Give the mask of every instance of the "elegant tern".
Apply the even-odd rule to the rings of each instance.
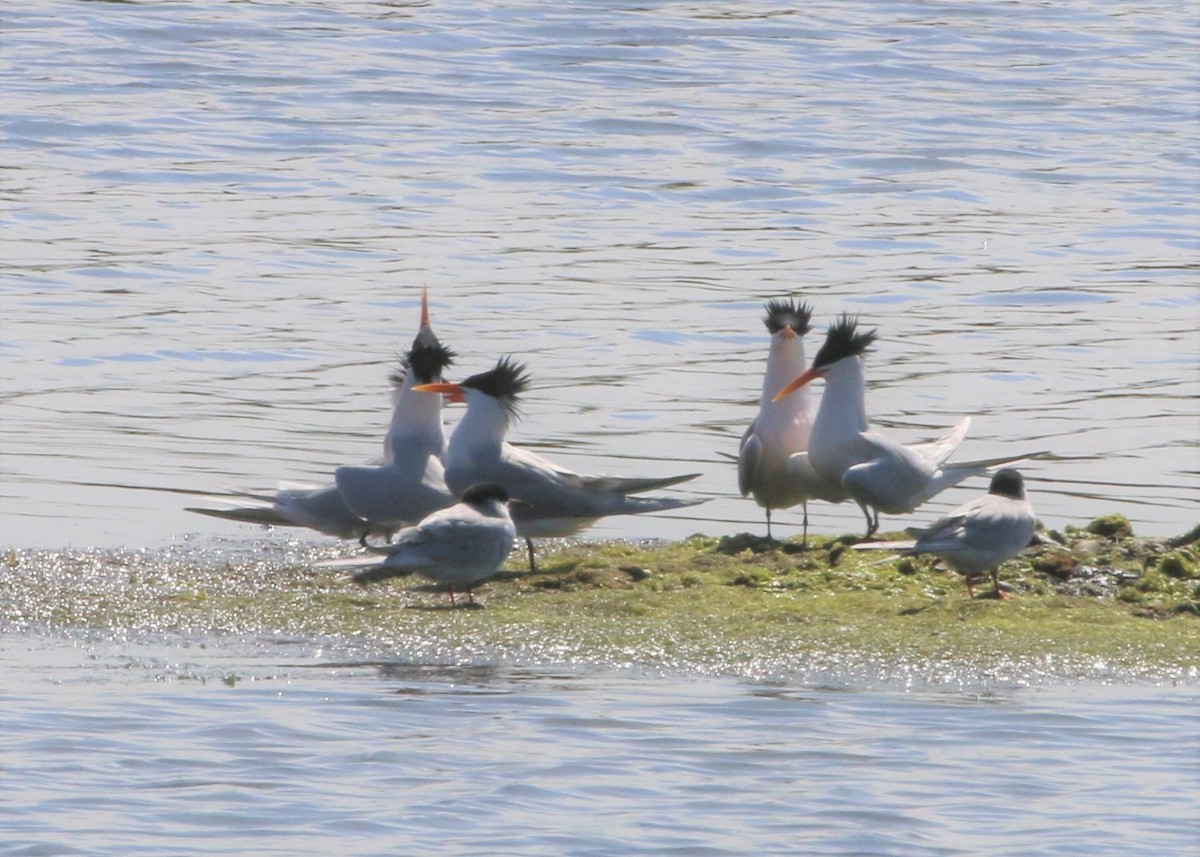
[[[971,418],[966,417],[941,438],[928,443],[905,446],[870,429],[865,404],[864,354],[877,337],[876,330],[859,332],[857,318],[844,315],[830,326],[825,340],[809,368],[774,395],[780,401],[818,377],[825,379],[826,385],[810,435],[806,461],[820,477],[840,484],[862,509],[867,520],[867,538],[878,530],[880,513],[907,514],[943,490],[975,475],[984,475],[989,468],[1044,454],[1036,453],[960,462],[947,461],[964,439]]]
[[[806,544],[808,524],[807,501],[814,498],[839,502],[847,497],[839,484],[824,480],[800,459],[792,464],[791,457],[807,450],[815,410],[806,389],[776,401],[773,394],[807,368],[803,338],[810,329],[811,306],[790,299],[768,301],[763,321],[771,337],[758,413],[741,438],[738,459],[738,487],[743,497],[752,496],[758,505],[766,509],[767,537],[771,538],[772,510],[788,508],[800,503],[804,506],[803,531]]]
[[[512,550],[516,533],[510,510],[515,503],[501,485],[483,483],[468,487],[457,504],[433,512],[416,525],[400,530],[394,543],[379,546],[367,545],[369,552],[385,557],[382,561],[371,557],[336,560],[318,565],[322,567],[359,568],[353,579],[358,583],[365,584],[414,573],[447,586],[453,605],[456,588],[467,593],[469,602],[474,603],[472,586],[496,572]]]
[[[415,392],[419,385],[441,381],[443,372],[453,361],[455,354],[439,342],[429,323],[427,307],[423,299],[422,324],[410,350],[403,360],[403,371],[392,376],[396,392],[392,418],[385,438],[383,463],[379,465],[343,466],[335,469],[335,483],[349,509],[363,520],[395,528],[415,524],[432,512],[452,505],[456,501],[445,483],[443,462],[447,444],[442,418],[442,398]]]
[[[504,485],[511,497],[525,504],[512,512],[518,535],[526,541],[531,571],[537,571],[532,539],[573,535],[604,516],[662,511],[694,505],[704,500],[635,497],[630,495],[674,485],[695,478],[699,473],[661,478],[594,477],[577,474],[533,453],[508,443],[506,437],[511,424],[517,418],[519,397],[528,388],[529,378],[523,365],[504,356],[490,371],[476,374],[459,383],[424,384],[413,389],[445,395],[450,402],[466,403],[468,409],[451,435],[446,458],[445,478],[451,491],[460,491],[475,483],[488,482]]]
[[[1032,542],[1037,520],[1027,499],[1022,475],[1014,469],[1006,468],[996,472],[992,477],[988,493],[964,504],[926,528],[909,528],[911,540],[862,543],[855,545],[855,549],[872,549],[893,550],[905,555],[933,554],[939,557],[964,577],[969,596],[974,598],[972,580],[990,572],[996,597],[1007,598],[1000,588],[997,569],[1004,562],[1016,556]]]
[[[342,467],[335,472],[335,483],[324,486],[281,485],[276,492],[238,491],[208,499],[232,504],[231,508],[188,507],[188,511],[235,521],[276,526],[303,527],[343,539],[389,538],[402,525],[415,523],[434,510],[456,502],[444,484],[442,461],[446,446],[440,398],[413,393],[414,386],[440,380],[443,370],[453,361],[454,353],[440,344],[430,325],[426,290],[422,291],[421,326],[409,352],[402,358],[403,370],[393,376],[395,403],[384,446],[382,466]]]

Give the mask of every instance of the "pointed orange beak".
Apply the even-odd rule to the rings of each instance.
[[[412,388],[414,392],[433,393],[439,393],[447,397],[447,401],[451,403],[465,403],[465,400],[462,387],[455,383],[442,382],[417,385]]]
[[[823,376],[821,372],[810,368],[784,387],[773,397],[772,402],[778,402],[796,390],[806,385],[816,378]]]
[[[790,341],[796,338],[796,334],[794,329],[790,327],[784,327],[780,332],[781,337],[786,341]]]

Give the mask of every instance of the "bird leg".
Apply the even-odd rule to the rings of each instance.
[[[452,606],[456,606],[455,596],[452,584],[448,584],[447,587]]]
[[[525,539],[527,547],[530,570],[531,573],[537,573],[537,568],[535,558],[535,554],[533,542],[529,537]]]
[[[995,596],[1000,600],[1009,600],[1010,596],[1001,590],[998,580],[998,571],[994,569],[990,572],[993,580]]]
[[[875,534],[879,526],[879,520],[878,509],[874,510],[874,514],[872,516],[872,509],[863,503],[859,503],[860,507],[866,517],[867,527],[865,538],[869,538]]]
[[[808,547],[807,537],[808,523],[807,502],[805,501],[802,506],[803,508],[803,546],[806,550]]]
[[[766,513],[767,537],[768,540],[772,539],[771,522],[771,511],[769,507],[766,507],[765,511]]]
[[[964,576],[964,582],[967,588],[970,599],[974,599],[973,587],[970,576]]]

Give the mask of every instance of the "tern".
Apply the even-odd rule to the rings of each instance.
[[[436,383],[417,386],[416,391],[442,394],[452,403],[466,403],[468,408],[449,439],[444,476],[451,491],[461,491],[475,483],[488,482],[503,485],[511,497],[525,504],[512,512],[518,535],[526,541],[531,571],[536,572],[533,539],[570,536],[605,516],[662,511],[691,506],[704,500],[635,497],[630,495],[682,483],[700,474],[691,474],[662,478],[593,477],[577,474],[505,441],[509,428],[518,415],[519,397],[529,387],[529,378],[523,365],[503,356],[492,370],[471,376],[460,383]]]
[[[512,550],[516,533],[510,510],[515,503],[501,485],[485,483],[468,487],[457,504],[433,512],[416,525],[400,530],[394,543],[380,546],[368,545],[366,549],[386,559],[358,558],[321,563],[323,567],[364,567],[353,575],[356,583],[365,584],[414,573],[447,586],[452,604],[455,604],[455,588],[467,592],[469,603],[474,603],[473,585],[496,572]]]
[[[867,519],[867,538],[878,530],[880,512],[906,515],[943,490],[975,475],[983,475],[992,467],[1044,454],[1036,453],[960,462],[947,462],[965,436],[971,420],[968,416],[942,437],[929,443],[905,446],[870,429],[865,404],[864,354],[877,337],[877,330],[859,332],[857,318],[845,315],[828,327],[827,336],[810,367],[774,395],[777,402],[820,376],[827,382],[810,435],[807,454],[800,454],[820,477],[838,484],[857,502]]]
[[[432,511],[452,505],[456,499],[445,486],[442,461],[447,443],[442,419],[440,398],[414,393],[414,386],[441,380],[443,370],[451,364],[455,354],[439,342],[430,325],[426,290],[422,290],[421,325],[410,350],[402,358],[402,370],[392,375],[395,399],[390,425],[385,438],[383,462],[380,466],[349,466],[336,469],[334,483],[323,487],[283,485],[274,493],[241,491],[228,494],[240,504],[232,508],[191,508],[187,510],[229,520],[275,526],[305,527],[342,539],[357,539],[364,543],[369,536],[388,538],[402,526],[418,522]]]
[[[1023,478],[1017,470],[1006,468],[996,472],[992,477],[988,493],[961,506],[926,528],[911,528],[907,531],[913,540],[855,544],[855,549],[876,549],[893,550],[905,555],[933,554],[941,558],[964,578],[970,598],[974,596],[972,580],[990,571],[996,597],[1003,599],[1008,597],[1000,589],[997,569],[1004,562],[1016,556],[1029,545],[1034,536],[1036,519],[1026,495]]]
[[[810,331],[811,306],[791,300],[772,300],[767,303],[763,321],[771,337],[758,414],[742,436],[738,458],[738,487],[743,497],[753,496],[757,504],[766,510],[767,538],[771,538],[772,510],[788,508],[801,503],[804,508],[803,531],[806,544],[808,524],[807,502],[814,497],[838,502],[847,498],[839,483],[831,483],[817,475],[802,457],[791,463],[792,456],[807,451],[815,411],[806,388],[797,390],[794,395],[778,400],[773,397],[783,385],[806,370],[803,336]]]
[[[441,398],[416,392],[418,385],[442,381],[443,372],[453,361],[455,354],[439,342],[430,325],[427,306],[423,293],[421,326],[410,350],[402,361],[402,370],[392,376],[395,398],[391,421],[385,437],[383,463],[377,466],[342,466],[335,470],[335,484],[351,512],[365,521],[395,529],[417,523],[433,512],[453,504],[457,501],[445,483],[443,460],[448,446],[443,424]]]

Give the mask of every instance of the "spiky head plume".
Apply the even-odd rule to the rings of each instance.
[[[493,369],[469,377],[461,383],[462,387],[476,390],[492,397],[498,401],[511,413],[516,413],[519,397],[529,387],[530,379],[523,364],[517,362],[506,356],[500,358]]]
[[[1006,468],[998,471],[992,476],[988,493],[1016,500],[1022,500],[1026,498],[1023,478],[1016,469]]]
[[[408,372],[414,372],[414,382],[418,384],[437,382],[441,380],[445,369],[449,367],[457,356],[455,352],[440,343],[430,327],[422,327],[414,341],[410,350],[401,357],[401,367],[393,372],[389,377],[394,387],[402,387]]]
[[[825,340],[812,362],[812,369],[819,370],[847,357],[863,355],[877,338],[877,330],[858,332],[858,317],[845,314],[829,326]]]
[[[772,335],[778,333],[786,328],[790,328],[796,335],[802,336],[809,332],[812,309],[810,305],[802,302],[798,304],[794,299],[773,299],[766,304],[766,313],[763,319],[765,326]]]

